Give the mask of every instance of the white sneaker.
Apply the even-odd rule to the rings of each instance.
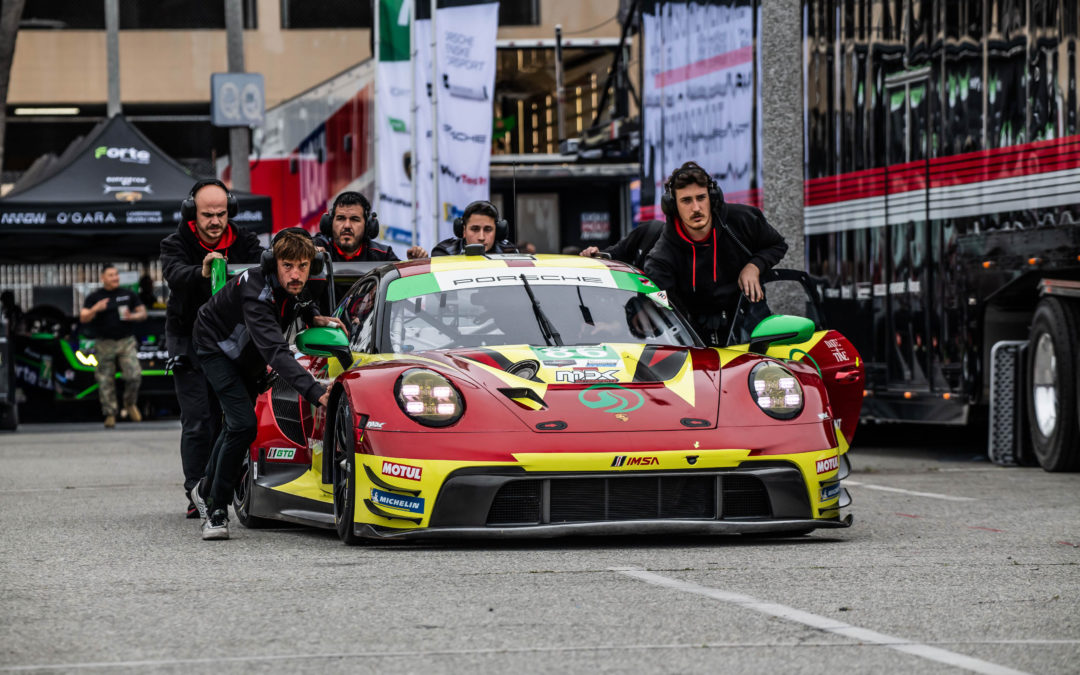
[[[229,540],[228,521],[227,512],[223,509],[216,509],[202,525],[202,536],[203,540]]]
[[[205,501],[199,494],[199,489],[204,479],[202,479],[191,489],[189,496],[196,508],[203,523],[205,523],[208,517],[207,510],[207,505]]]

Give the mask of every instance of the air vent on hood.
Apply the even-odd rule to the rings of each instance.
[[[508,388],[499,388],[499,391],[523,408],[530,410],[539,410],[546,409],[547,406],[545,402],[536,392],[529,388],[525,387],[512,387]]]

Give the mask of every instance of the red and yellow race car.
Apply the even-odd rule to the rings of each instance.
[[[350,328],[348,335],[335,328],[312,328],[295,335],[300,361],[332,390],[329,407],[315,410],[280,380],[256,402],[260,426],[233,504],[240,522],[254,528],[278,520],[336,529],[342,541],[470,537],[541,537],[610,534],[798,533],[850,525],[852,516],[840,513],[851,501],[840,483],[848,471],[846,452],[859,417],[864,373],[858,354],[846,337],[817,327],[814,319],[779,313],[759,322],[742,345],[707,349],[657,286],[634,268],[616,262],[564,256],[482,255],[442,257],[380,266],[357,278],[334,311]],[[790,272],[787,279],[814,292],[803,275]],[[796,311],[814,307],[805,296],[793,303]],[[335,270],[337,285],[350,273],[347,264]]]

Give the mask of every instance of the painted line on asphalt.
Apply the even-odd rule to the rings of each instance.
[[[611,570],[647,583],[683,592],[704,596],[743,607],[771,616],[801,624],[819,630],[839,635],[863,642],[880,645],[922,658],[988,675],[1018,675],[1024,672],[929,645],[900,638],[857,627],[832,619],[775,603],[758,600],[749,596],[707,587],[633,568],[610,568]]]
[[[845,486],[851,486],[862,487],[868,489],[907,494],[915,496],[932,498],[953,501],[977,501],[976,498],[954,496],[937,493],[914,491],[891,487],[869,484],[849,480],[845,480],[841,483]]]
[[[426,650],[320,653],[302,653],[270,655],[236,656],[95,662],[41,664],[0,666],[0,672],[25,672],[38,670],[53,671],[157,667],[227,663],[273,663],[296,660],[308,662],[319,660],[400,658],[415,659],[419,657],[541,653],[568,653],[573,652],[679,650],[710,648],[715,649],[754,649],[784,647],[836,648],[850,646],[831,641],[782,641],[778,642],[724,642],[615,645],[589,645],[550,647],[486,648],[451,650]],[[935,642],[926,644],[976,645],[1078,645],[1080,640],[1006,639],[990,641],[973,641]],[[876,645],[853,644],[849,647],[876,647]]]

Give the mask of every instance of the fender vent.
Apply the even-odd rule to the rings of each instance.
[[[272,387],[270,395],[273,413],[278,426],[282,433],[290,440],[305,448],[307,444],[301,420],[300,396],[298,392],[282,378],[278,377]]]

